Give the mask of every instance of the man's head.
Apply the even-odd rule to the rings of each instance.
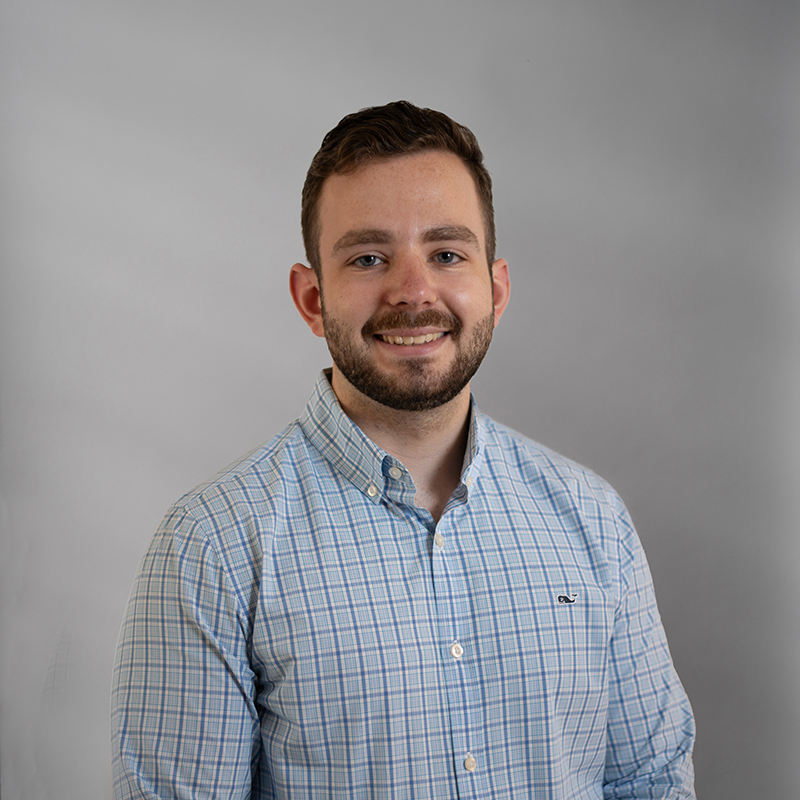
[[[345,117],[325,137],[309,168],[302,194],[301,224],[307,259],[319,278],[320,274],[320,231],[319,204],[324,181],[332,175],[352,173],[360,166],[370,161],[436,150],[452,153],[460,158],[471,174],[480,203],[484,228],[486,256],[490,269],[494,260],[495,246],[495,233],[491,178],[483,163],[483,156],[474,133],[441,112],[416,106],[406,101],[399,101],[382,106],[366,108]]]
[[[398,103],[348,116],[325,140],[311,167],[304,191],[303,226],[310,266],[295,264],[290,273],[290,288],[296,307],[314,334],[325,338],[334,363],[331,385],[348,414],[367,399],[379,407],[405,411],[428,411],[451,403],[468,404],[468,384],[486,352],[509,297],[508,266],[504,259],[494,260],[491,184],[473,135],[441,113]]]

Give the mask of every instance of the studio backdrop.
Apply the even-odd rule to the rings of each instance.
[[[185,491],[272,435],[300,413],[328,354],[300,320],[288,296],[288,268],[302,257],[299,189],[323,134],[348,112],[399,98],[442,110],[477,133],[494,180],[499,254],[511,263],[512,300],[473,388],[482,411],[602,474],[626,500],[648,555],[672,653],[697,715],[696,786],[701,800],[794,800],[800,780],[798,461],[800,253],[798,54],[799,6],[788,0],[596,0],[341,2],[7,0],[0,7],[0,479],[0,778],[3,800],[99,800],[110,797],[109,690],[117,634],[136,567],[166,508]]]

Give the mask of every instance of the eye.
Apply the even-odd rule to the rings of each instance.
[[[462,260],[459,255],[452,251],[442,251],[434,255],[434,259],[441,264],[455,264]]]
[[[384,261],[379,256],[370,254],[356,258],[352,263],[356,266],[367,268],[376,266]]]

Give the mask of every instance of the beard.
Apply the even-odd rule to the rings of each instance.
[[[494,326],[494,310],[478,322],[470,334],[465,333],[461,321],[440,311],[430,310],[414,315],[397,311],[371,318],[361,329],[362,346],[350,340],[344,326],[327,314],[323,302],[322,313],[326,341],[334,363],[352,386],[371,399],[389,408],[405,411],[424,411],[439,407],[455,398],[467,385],[479,367],[490,345]],[[448,331],[447,335],[453,338],[456,348],[456,357],[442,375],[435,373],[429,359],[418,357],[399,360],[400,374],[396,377],[382,372],[371,358],[370,347],[374,346],[373,337],[377,331],[404,328],[420,328],[426,326],[442,327]]]

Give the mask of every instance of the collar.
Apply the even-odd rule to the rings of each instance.
[[[335,470],[363,493],[367,499],[377,505],[386,493],[395,501],[413,505],[415,492],[413,482],[400,461],[379,447],[357,427],[343,411],[330,384],[330,368],[320,373],[299,424],[307,439]],[[471,396],[470,425],[461,478],[462,487],[468,492],[476,480],[484,452],[485,426]]]

